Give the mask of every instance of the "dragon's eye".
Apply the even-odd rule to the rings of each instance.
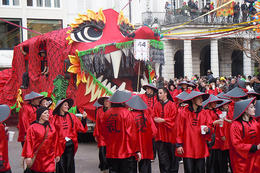
[[[87,26],[80,28],[71,33],[71,36],[72,40],[76,41],[77,42],[94,42],[98,40],[102,37],[103,32],[104,31],[100,29],[92,26]]]

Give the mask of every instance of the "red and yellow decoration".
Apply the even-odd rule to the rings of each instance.
[[[217,14],[217,17],[229,16],[230,15],[232,16],[234,14],[233,5],[234,7],[233,3],[231,3],[218,10],[216,16]],[[224,1],[220,0],[217,0],[217,7],[219,7],[224,4],[230,1],[231,0],[222,0]]]

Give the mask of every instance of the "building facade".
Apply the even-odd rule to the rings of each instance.
[[[0,69],[11,67],[13,52],[12,50],[14,46],[32,37],[38,35],[28,30],[19,28],[7,22],[10,22],[41,33],[45,33],[54,30],[67,27],[79,13],[86,13],[87,8],[97,12],[101,8],[105,9],[112,8],[118,11],[123,11],[124,15],[130,19],[131,23],[135,24],[137,27],[145,24],[154,27],[157,19],[157,25],[163,31],[179,25],[186,21],[192,20],[190,12],[187,15],[179,14],[184,2],[189,3],[185,0],[164,0],[160,1],[154,0],[101,0],[97,1],[89,0],[77,0],[73,1],[69,0],[0,0],[0,30]],[[208,69],[212,70],[215,76],[228,76],[242,74],[249,75],[253,75],[255,70],[255,62],[246,54],[240,50],[230,47],[228,40],[239,37],[245,45],[255,49],[259,49],[259,43],[251,38],[252,34],[245,32],[239,34],[230,35],[226,37],[213,39],[203,39],[200,36],[195,39],[178,39],[174,36],[162,39],[165,45],[165,58],[166,62],[162,69],[162,76],[168,79],[176,77],[191,77],[195,74],[200,76],[204,75]],[[226,26],[232,24],[232,20],[228,22],[227,18],[219,18],[209,15],[206,22],[206,18],[195,21],[172,31],[170,33],[179,33],[188,31],[203,30],[209,31],[217,27]],[[205,0],[197,0],[198,11],[197,15],[199,15],[203,7],[211,1]],[[239,21],[242,21],[242,12],[240,12]],[[165,5],[168,1],[168,12]],[[218,0],[213,0],[215,5]]]

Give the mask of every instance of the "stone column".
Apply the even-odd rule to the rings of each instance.
[[[191,40],[184,40],[184,76],[187,76],[190,80],[193,75],[192,62],[192,44]]]
[[[213,76],[215,77],[219,77],[219,64],[218,49],[218,40],[216,39],[212,39],[210,42],[211,59],[211,71],[213,72]]]
[[[164,53],[165,63],[162,67],[162,75],[165,79],[166,80],[173,79],[174,77],[174,45],[172,41],[166,40],[164,42]]]
[[[249,51],[245,52],[243,52],[243,72],[246,77],[249,75],[252,75],[252,59],[250,57],[251,55]],[[245,39],[243,43],[245,48],[249,50],[251,49],[251,45],[250,40],[246,39]]]

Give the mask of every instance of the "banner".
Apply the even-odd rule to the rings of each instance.
[[[147,61],[149,60],[149,55],[150,45],[149,40],[141,39],[135,39],[134,42],[134,56],[136,60]]]
[[[233,7],[233,3],[231,3],[227,5],[218,10],[216,16],[217,14],[217,17],[229,16],[230,15],[232,16],[234,14]],[[230,1],[231,0],[217,0],[217,7],[219,7],[224,4]]]

